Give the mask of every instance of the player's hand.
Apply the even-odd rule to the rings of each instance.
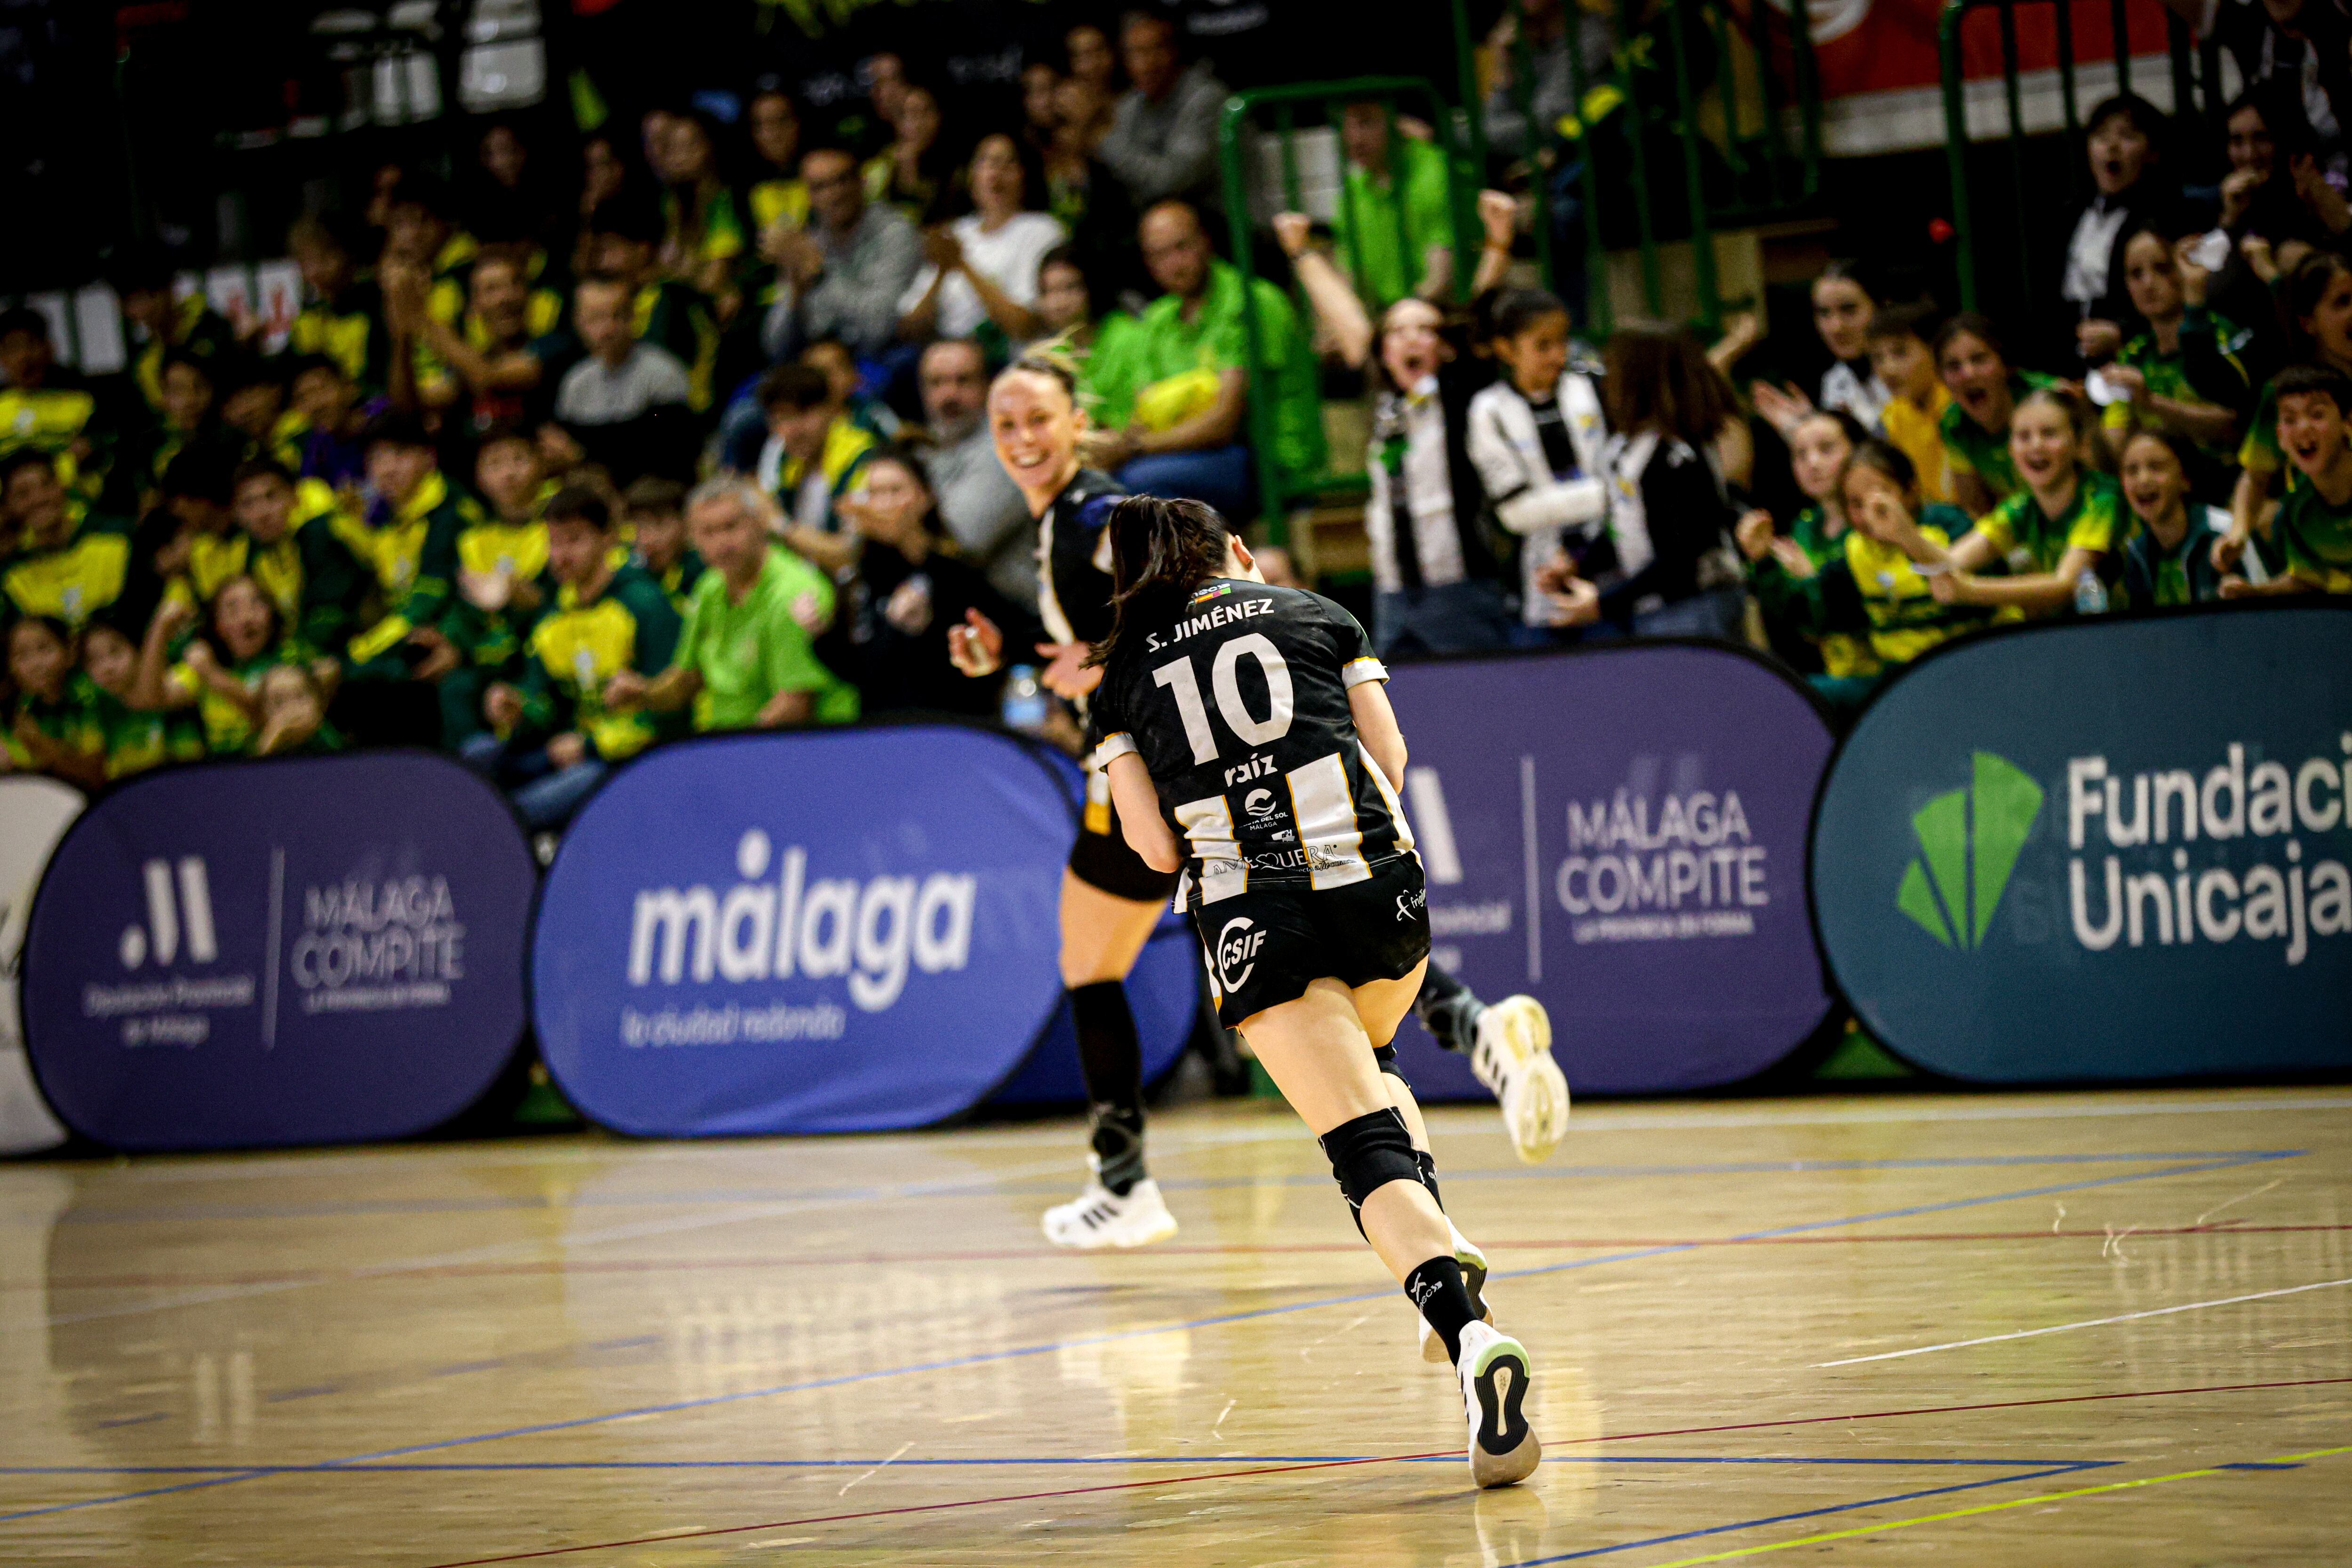
[[[1059,643],[1036,643],[1036,652],[1047,659],[1039,679],[1046,689],[1067,700],[1077,701],[1091,693],[1101,681],[1101,667],[1087,668],[1085,662],[1093,650],[1084,642]]]
[[[976,609],[968,609],[963,623],[949,628],[948,637],[950,659],[958,670],[969,678],[982,678],[994,673],[1003,668],[1003,637],[1001,628]]]

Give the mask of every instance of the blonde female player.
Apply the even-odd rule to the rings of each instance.
[[[1120,833],[1115,803],[1090,757],[1087,803],[1061,888],[1061,959],[1090,1108],[1090,1181],[1076,1199],[1047,1210],[1042,1229],[1055,1244],[1084,1248],[1140,1247],[1172,1237],[1178,1226],[1144,1166],[1141,1050],[1122,984],[1166,904],[1176,880],[1139,860]],[[1038,522],[1039,609],[1052,641],[1039,646],[1045,686],[1082,709],[1101,677],[1088,658],[1113,625],[1106,521],[1125,490],[1109,476],[1084,466],[1078,448],[1088,427],[1072,369],[1057,358],[1032,353],[1000,373],[989,393],[988,414],[998,457]],[[1550,1025],[1540,1003],[1517,995],[1488,1007],[1450,976],[1433,968],[1416,1006],[1438,1043],[1469,1058],[1479,1079],[1497,1094],[1515,1148],[1529,1163],[1547,1157],[1565,1132],[1567,1089],[1549,1056]],[[950,657],[968,676],[989,676],[1005,663],[1002,630],[976,613],[950,633]]]
[[[1424,1130],[1408,1088],[1390,1072],[1389,1041],[1422,984],[1430,940],[1422,868],[1397,795],[1407,752],[1365,633],[1342,608],[1307,590],[1268,586],[1213,510],[1195,501],[1131,498],[1110,513],[1115,625],[1092,661],[1103,672],[1092,712],[1105,736],[1099,750],[1128,844],[1153,869],[1183,874],[1177,900],[1192,912],[1215,984],[1221,1022],[1240,1029],[1281,1091],[1317,1135],[1365,1238],[1401,1283],[1455,1368],[1465,1402],[1472,1476],[1481,1487],[1509,1485],[1535,1469],[1541,1447],[1524,1414],[1530,1363],[1525,1346],[1495,1330],[1463,1267],[1465,1248],[1437,1202]]]

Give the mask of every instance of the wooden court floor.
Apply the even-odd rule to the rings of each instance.
[[[647,1145],[589,1135],[505,1143],[0,1166],[0,1563],[431,1567],[530,1561],[592,1568],[751,1564],[1493,1565],[1598,1560],[1639,1568],[1759,1559],[1864,1564],[2341,1565],[2352,1552],[2352,1091],[2314,1089],[1630,1104],[1584,1108],[1553,1164],[1517,1166],[1490,1110],[1454,1108],[1433,1117],[1449,1206],[1495,1256],[1501,1321],[1530,1343],[1547,1464],[1527,1487],[1479,1496],[1466,1483],[1460,1403],[1445,1373],[1414,1358],[1408,1307],[1358,1242],[1313,1145],[1278,1106],[1231,1104],[1179,1111],[1155,1125],[1155,1164],[1184,1230],[1147,1254],[1061,1255],[1038,1238],[1037,1211],[1072,1190],[1075,1123],[876,1138]]]

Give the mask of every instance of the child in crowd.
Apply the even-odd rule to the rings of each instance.
[[[1757,411],[1785,437],[1798,420],[1815,408],[1850,413],[1865,429],[1876,427],[1892,391],[1877,372],[1870,352],[1868,330],[1878,305],[1851,261],[1832,260],[1811,287],[1814,326],[1833,361],[1822,378],[1818,397],[1810,401],[1793,387],[1774,387],[1759,380],[1751,390]]]
[[[435,626],[458,658],[438,681],[444,743],[455,749],[478,731],[482,695],[493,682],[520,679],[524,643],[555,590],[547,574],[548,531],[541,515],[548,491],[539,450],[528,435],[509,426],[485,433],[476,450],[474,483],[488,510],[459,531],[457,541],[457,588]]]
[[[202,725],[188,712],[147,712],[133,707],[141,650],[137,642],[111,619],[102,617],[89,622],[81,637],[82,668],[93,685],[119,706],[109,713],[111,721],[107,738],[107,775],[110,780],[129,776],[163,763],[201,760],[206,755]]]
[[[2118,552],[2131,524],[2113,478],[2084,462],[2090,416],[2078,398],[2056,387],[2041,387],[2020,399],[2011,416],[2009,456],[2020,486],[1948,552],[1937,552],[1950,570],[1934,574],[1932,586],[1939,603],[1985,606],[2008,613],[2009,618],[2126,608],[2110,599],[2110,586],[2120,597]],[[1997,565],[2006,567],[2006,576],[1979,575]]]
[[[2084,362],[2096,365],[2111,359],[2122,344],[2136,308],[2125,286],[2125,242],[2135,228],[2146,224],[2169,225],[2179,197],[2178,184],[2166,179],[2161,152],[2168,129],[2161,113],[2144,99],[2124,92],[2096,103],[2087,119],[2085,151],[2095,193],[2072,231],[2059,290],[2076,323],[2075,344]]]
[[[362,437],[370,416],[382,408],[362,405],[356,385],[336,360],[321,354],[298,357],[289,366],[291,414],[303,424],[295,469],[301,479],[317,479],[336,490],[358,491],[365,479],[365,450]]]
[[[2223,579],[2220,591],[2224,597],[2241,597],[2258,593],[2286,594],[2318,592],[2335,595],[2352,594],[2352,436],[2346,424],[2352,412],[2352,381],[2334,369],[2308,365],[2289,367],[2273,382],[2278,439],[2299,479],[2280,505],[2271,529],[2285,570],[2261,588],[2235,575]]]
[[[260,679],[278,664],[299,661],[299,651],[288,645],[276,605],[251,576],[240,574],[225,581],[203,609],[203,630],[186,644],[173,663],[170,651],[197,621],[197,612],[184,600],[166,600],[152,621],[141,655],[133,705],[147,711],[194,709],[203,724],[207,750],[215,756],[247,753],[258,734],[262,718]]]
[[[232,506],[237,531],[213,564],[191,558],[192,575],[200,597],[208,597],[230,574],[249,574],[265,588],[299,642],[318,656],[340,656],[359,623],[362,608],[373,582],[336,528],[345,510],[343,498],[318,479],[295,479],[283,466],[264,458],[242,464],[232,475]]]
[[[1912,459],[1924,500],[1945,504],[1952,499],[1951,479],[1943,446],[1940,424],[1954,397],[1940,377],[1933,344],[1937,313],[1930,303],[1883,305],[1872,317],[1866,338],[1874,372],[1889,395],[1880,413],[1880,427],[1886,438]]]
[[[1987,316],[1966,311],[1948,320],[1937,334],[1933,344],[1937,370],[1953,399],[1942,415],[1939,428],[1955,502],[1971,517],[1981,517],[2017,489],[2019,482],[2009,454],[2010,420],[2015,406],[2032,390],[2054,384],[2053,378],[2011,367],[1996,328]]]
[[[1598,584],[1601,614],[1638,636],[1704,636],[1737,640],[1744,616],[1739,557],[1730,537],[1736,517],[1713,453],[1725,425],[1738,418],[1736,394],[1696,342],[1680,331],[1623,328],[1607,344],[1603,402],[1612,431],[1602,467],[1611,489],[1611,518],[1616,577]]]
[[[676,481],[647,476],[630,485],[622,496],[625,537],[635,565],[657,582],[681,616],[704,563],[689,546],[685,515],[686,488]]]
[[[2212,524],[2213,516],[2227,517],[2191,497],[2189,474],[2198,459],[2196,447],[2186,437],[2160,428],[2145,427],[2129,431],[2123,438],[2120,467],[2122,494],[2130,512],[2131,534],[2123,551],[2123,579],[2127,603],[2137,607],[2166,607],[2207,601],[2221,596],[2221,575],[2211,563],[2211,545],[2221,536]]]
[[[2242,341],[2238,330],[2204,309],[2206,272],[2177,258],[2176,246],[2163,230],[2144,224],[2126,236],[2120,248],[2126,289],[2147,329],[2124,343],[2116,360],[2096,373],[2116,400],[2106,405],[2102,422],[2110,449],[2120,457],[2124,438],[2134,429],[2159,429],[2184,436],[2193,443],[2192,482],[2200,495],[2218,502],[2226,500],[2232,480],[2229,470],[2240,411],[2250,395],[2245,371],[2232,351]]]
[[[1489,313],[1489,349],[1507,374],[1474,395],[1468,406],[1466,447],[1496,522],[1520,539],[1523,641],[1538,647],[1597,615],[1598,602],[1589,584],[1613,567],[1608,531],[1608,491],[1600,473],[1606,432],[1598,388],[1590,374],[1573,366],[1566,303],[1546,290],[1517,289],[1503,293]],[[1572,567],[1577,588],[1572,595],[1551,594],[1538,584],[1538,574],[1564,561]]]
[[[5,744],[7,766],[16,771],[45,773],[86,789],[98,789],[109,777],[107,705],[110,702],[75,664],[75,635],[63,622],[47,616],[27,616],[15,621],[7,633],[7,670],[16,693]]]
[[[1789,439],[1793,479],[1811,503],[1793,521],[1786,536],[1776,533],[1773,516],[1760,509],[1748,511],[1737,525],[1736,539],[1750,565],[1750,579],[1772,647],[1827,694],[1858,700],[1874,682],[1880,667],[1864,634],[1822,628],[1811,603],[1813,581],[1833,561],[1843,558],[1849,527],[1839,486],[1847,464],[1870,436],[1849,413],[1816,411],[1799,421]]]
[[[856,487],[866,460],[880,443],[847,416],[835,386],[821,369],[794,363],[773,368],[761,381],[758,393],[772,435],[759,459],[756,478],[761,490],[777,497],[786,514],[783,538],[790,546],[828,572],[842,572],[853,563],[856,545],[835,510],[835,501]]]
[[[2323,368],[2352,377],[2352,264],[2334,251],[2315,251],[2282,277],[2277,289],[2278,311],[2286,331],[2287,363]],[[2265,387],[2238,454],[2241,471],[2231,500],[2231,530],[2216,546],[2215,565],[2225,573],[2236,570],[2250,543],[2258,551],[2258,568],[2266,577],[2277,577],[2284,564],[2266,508],[2273,489],[2283,477],[2289,493],[2298,485],[2296,472],[2287,464],[2276,429],[2277,378]]]

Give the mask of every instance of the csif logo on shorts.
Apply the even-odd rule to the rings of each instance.
[[[635,897],[626,972],[630,986],[719,981],[744,983],[782,979],[845,977],[851,1000],[866,1013],[886,1010],[899,999],[913,969],[929,974],[964,969],[969,960],[978,881],[973,875],[940,872],[925,877],[830,878],[808,879],[808,850],[793,845],[777,857],[767,831],[752,826],[737,841],[735,868],[742,881],[722,891],[707,884],[641,889]]]
[[[1895,906],[1946,947],[1969,951],[1980,947],[2043,801],[2044,792],[2033,779],[2007,760],[1989,752],[1977,752],[1969,785],[1931,799],[1911,819],[1921,854],[1907,864],[1896,892]]]
[[[1255,968],[1255,962],[1265,941],[1266,932],[1256,929],[1249,917],[1235,917],[1228,921],[1219,934],[1213,957],[1220,989],[1230,995],[1246,984]]]

